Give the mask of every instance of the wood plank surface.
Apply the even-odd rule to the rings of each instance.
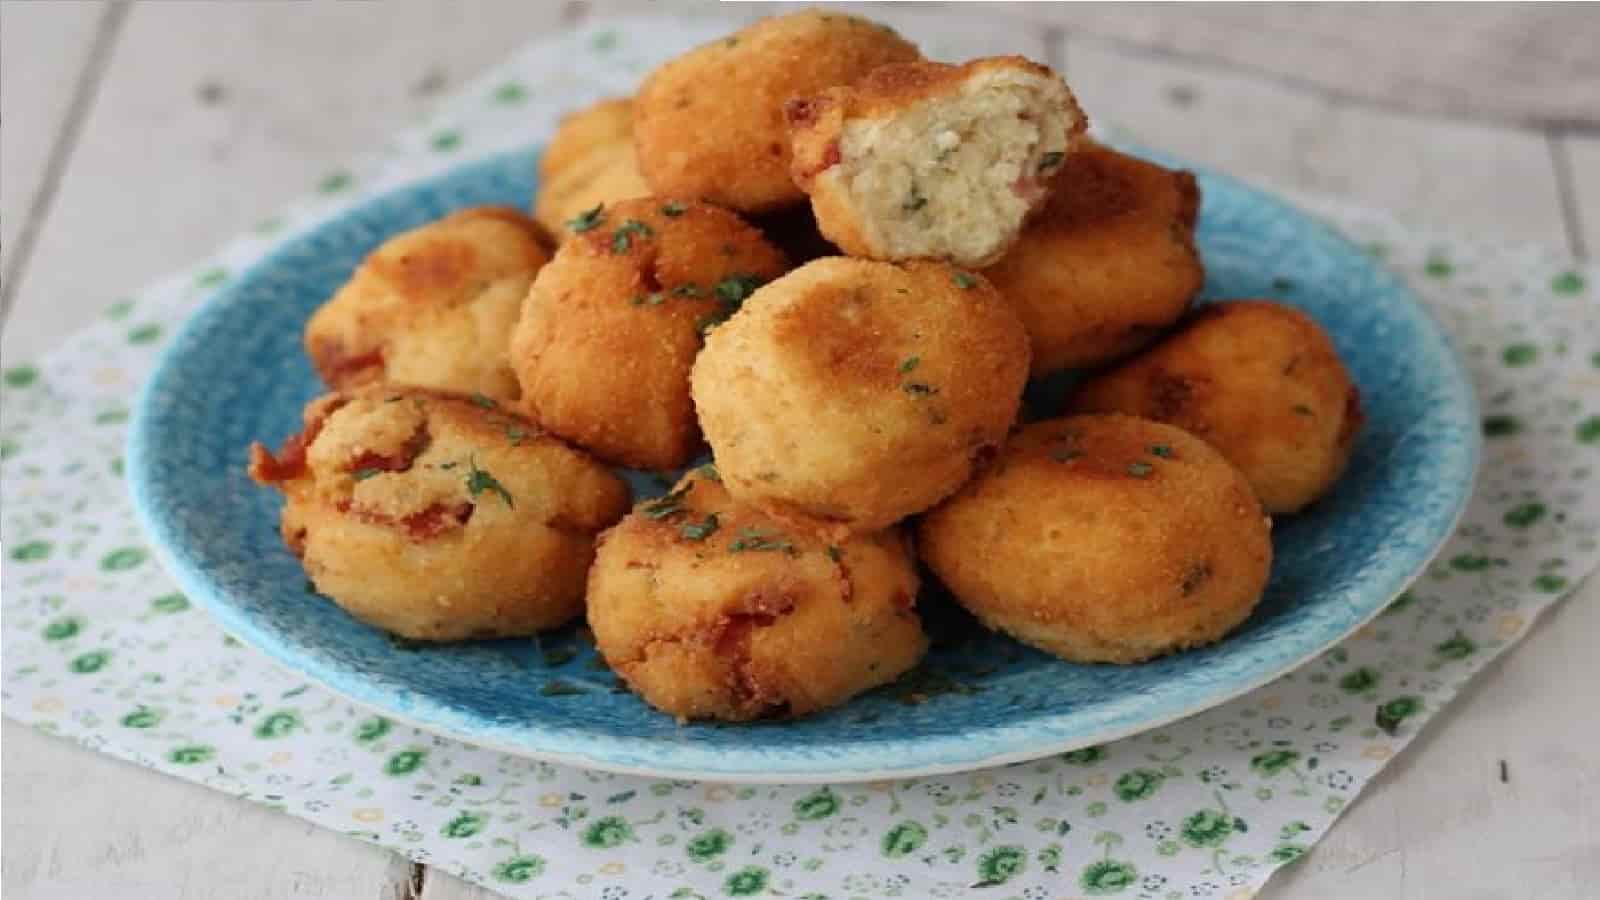
[[[0,337],[0,353],[11,359],[45,350],[122,293],[197,257],[311,185],[323,172],[422,114],[433,100],[527,39],[579,16],[660,6],[604,1],[496,5],[492,16],[472,4],[168,3],[130,5],[100,59],[93,48],[109,7],[91,3],[42,11],[30,4],[0,3],[4,166],[0,207],[7,278],[16,236],[32,227],[36,240],[14,287],[15,307]],[[1327,14],[1316,7],[1231,13],[1204,7],[1155,10],[1001,5],[985,9],[956,44],[980,52],[1051,52],[1094,115],[1152,144],[1262,183],[1330,192],[1464,231],[1593,251],[1600,239],[1600,139],[1582,128],[1523,129],[1505,121],[1559,116],[1563,92],[1540,87],[1554,65],[1581,88],[1595,56],[1569,61],[1549,31],[1585,32],[1559,12],[1458,11],[1450,23],[1369,6],[1353,28],[1327,38]],[[1600,582],[1593,578],[1507,657],[1496,663],[1377,780],[1315,850],[1268,885],[1267,898],[1579,898],[1600,882],[1600,778],[1596,718],[1579,712],[1573,686],[1600,683]],[[22,898],[352,897],[412,900],[419,874],[425,900],[485,900],[495,894],[296,820],[70,746],[8,722],[3,726],[4,892]],[[1394,72],[1483,46],[1484,21],[1508,22],[1512,62],[1482,73],[1504,82],[1495,97],[1463,96],[1431,81],[1398,82]],[[905,3],[883,15],[914,37],[949,10]],[[1003,16],[1045,22],[1023,46],[994,24]],[[53,164],[61,176],[45,215],[30,219],[40,184]],[[1472,109],[1499,121],[1408,115],[1395,108]],[[1359,51],[1371,72],[1329,71],[1322,61]],[[1239,17],[1273,28],[1273,47],[1253,47]],[[74,94],[85,97],[77,136],[62,142]],[[19,94],[17,72],[50,84]],[[739,4],[726,12],[753,17],[772,7]],[[1378,26],[1394,34],[1356,41]]]

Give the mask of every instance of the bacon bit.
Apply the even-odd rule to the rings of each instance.
[[[358,454],[345,469],[350,472],[360,471],[364,469],[391,472],[401,472],[409,470],[418,456],[424,451],[431,442],[431,434],[425,425],[418,428],[395,455],[385,455],[372,450],[365,450]]]
[[[786,121],[791,125],[798,126],[808,125],[815,121],[817,114],[817,106],[811,99],[795,98],[785,103],[783,110]]]
[[[357,518],[366,523],[403,530],[412,541],[420,543],[433,539],[456,527],[463,527],[468,523],[475,509],[472,503],[460,502],[453,504],[435,503],[419,511],[398,519],[383,513],[355,507],[347,500],[336,504],[336,509],[341,513],[349,513],[353,510]]]
[[[829,144],[824,153],[822,169],[829,168],[840,163],[842,158],[839,142],[836,140]]]

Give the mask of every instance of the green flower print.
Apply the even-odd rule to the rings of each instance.
[[[122,717],[121,724],[126,727],[142,729],[150,728],[160,723],[163,717],[161,712],[141,705],[140,707]]]
[[[1068,763],[1076,765],[1091,765],[1106,758],[1107,754],[1101,746],[1091,746],[1068,752],[1062,755],[1062,759]]]
[[[755,866],[747,866],[731,874],[724,883],[724,892],[731,896],[753,896],[765,890],[767,886],[770,874],[767,869]]]
[[[1221,811],[1215,810],[1202,810],[1191,815],[1184,820],[1181,827],[1181,835],[1185,843],[1197,848],[1216,847],[1225,842],[1234,830],[1233,817]]]
[[[32,384],[38,378],[38,370],[30,365],[22,365],[5,370],[3,379],[6,386],[14,388],[24,388]]]
[[[67,616],[53,621],[47,624],[42,631],[43,638],[48,641],[62,641],[73,637],[80,633],[83,624],[82,620],[74,616]]]
[[[1572,270],[1568,270],[1554,277],[1550,284],[1550,289],[1557,294],[1566,295],[1575,295],[1581,293],[1585,287],[1585,280],[1581,274]]]
[[[462,839],[470,837],[480,832],[488,821],[485,816],[479,813],[468,811],[463,811],[444,825],[441,829],[441,834],[448,838]]]
[[[1287,768],[1291,767],[1299,758],[1300,754],[1296,751],[1279,749],[1265,752],[1252,758],[1250,764],[1252,769],[1265,777],[1272,777]]]
[[[593,822],[582,834],[582,843],[587,847],[600,849],[616,847],[634,838],[633,828],[626,820],[619,817],[609,816]]]
[[[1533,579],[1532,584],[1537,590],[1548,593],[1557,593],[1563,590],[1568,582],[1565,577],[1549,573],[1543,573]]]
[[[1375,724],[1386,733],[1392,736],[1396,734],[1401,723],[1407,718],[1421,711],[1423,707],[1421,699],[1410,695],[1392,699],[1378,706],[1375,717]]]
[[[280,710],[272,713],[262,719],[256,726],[253,732],[256,737],[262,739],[274,739],[283,737],[294,731],[301,723],[300,717],[296,712],[289,710]]]
[[[222,284],[228,279],[229,273],[225,268],[215,267],[202,272],[196,279],[195,283],[197,287],[204,289],[214,288]]]
[[[1454,273],[1454,266],[1450,261],[1442,257],[1434,256],[1427,260],[1424,270],[1427,275],[1436,278],[1445,278]]]
[[[1507,366],[1518,367],[1529,365],[1537,359],[1538,348],[1530,344],[1520,343],[1506,346],[1502,353],[1502,360]]]
[[[686,843],[685,850],[691,860],[703,863],[727,851],[733,842],[732,836],[725,830],[718,828],[701,833]]]
[[[1445,659],[1454,660],[1465,658],[1477,650],[1476,644],[1461,631],[1457,631],[1451,638],[1435,646],[1434,652]]]
[[[1052,843],[1039,850],[1036,856],[1037,861],[1046,872],[1058,872],[1061,861],[1062,848],[1059,844]]]
[[[1113,790],[1117,797],[1125,802],[1132,802],[1150,797],[1163,783],[1165,777],[1161,771],[1145,768],[1139,768],[1124,773],[1114,783]]]
[[[926,828],[918,822],[908,820],[892,826],[884,835],[881,846],[882,854],[889,858],[900,858],[916,851],[926,842],[928,835]]]
[[[204,762],[212,758],[214,754],[214,748],[204,745],[184,745],[176,748],[169,752],[167,757],[170,762],[182,765],[191,765]]]
[[[1488,556],[1480,554],[1458,554],[1449,561],[1450,567],[1458,571],[1472,573],[1486,570],[1492,565],[1492,561]]]
[[[1350,671],[1340,678],[1338,685],[1344,691],[1351,694],[1360,694],[1371,690],[1377,686],[1381,679],[1381,673],[1371,667],[1363,666]]]
[[[1585,444],[1593,444],[1600,443],[1600,416],[1590,416],[1577,425],[1575,431],[1576,437],[1579,442]]]
[[[121,571],[136,567],[146,559],[147,553],[143,549],[132,547],[125,547],[112,552],[103,557],[100,563],[101,569],[105,571]]]
[[[1528,528],[1542,519],[1547,511],[1543,503],[1531,502],[1522,504],[1507,511],[1503,516],[1503,520],[1506,525],[1520,529]]]
[[[53,546],[49,542],[36,540],[24,543],[13,548],[10,554],[11,560],[19,562],[34,562],[43,560],[49,557]]]
[[[1080,887],[1089,895],[1101,896],[1120,893],[1133,885],[1138,876],[1136,868],[1130,863],[1106,859],[1093,862],[1084,869],[1079,880]]]
[[[103,668],[111,658],[111,651],[101,649],[82,654],[72,659],[69,664],[69,669],[75,674],[89,674],[97,672]]]
[[[1284,843],[1277,846],[1269,853],[1269,858],[1278,863],[1287,863],[1297,859],[1308,850],[1304,845]]]
[[[412,748],[394,754],[387,759],[383,767],[385,773],[392,776],[401,776],[409,774],[421,767],[426,758],[427,754],[425,750]]]
[[[383,717],[373,717],[364,720],[357,725],[354,732],[355,740],[362,743],[368,743],[378,740],[391,730],[391,723]]]
[[[502,861],[496,864],[491,871],[491,876],[497,880],[514,883],[524,883],[542,874],[545,868],[545,860],[541,856],[530,854],[522,854]]]
[[[513,82],[509,82],[498,87],[494,92],[493,97],[495,102],[506,105],[512,105],[520,103],[526,99],[527,91],[523,85]]]
[[[185,596],[179,593],[172,593],[154,598],[150,604],[152,610],[159,613],[167,614],[181,612],[188,609],[190,605]]]
[[[147,344],[153,342],[161,335],[161,326],[154,324],[144,324],[131,329],[127,335],[127,340],[134,344]]]
[[[1008,845],[993,848],[979,857],[977,864],[978,883],[973,887],[985,887],[1003,884],[1022,872],[1026,866],[1027,856],[1023,849],[1017,846]]]
[[[350,187],[354,180],[352,175],[347,172],[335,172],[324,177],[317,185],[317,190],[322,193],[327,194],[337,193]]]
[[[833,815],[839,808],[839,799],[829,788],[823,787],[795,801],[793,808],[794,813],[797,818],[803,820],[819,820]]]
[[[434,150],[441,152],[448,152],[457,149],[461,143],[461,136],[459,131],[447,130],[435,134],[431,139],[430,144]]]
[[[1501,437],[1513,435],[1519,433],[1522,427],[1518,419],[1509,415],[1492,415],[1484,418],[1482,424],[1483,434],[1487,437]]]

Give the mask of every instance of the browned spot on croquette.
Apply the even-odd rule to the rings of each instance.
[[[1210,564],[1204,561],[1199,561],[1190,564],[1184,571],[1180,585],[1181,592],[1184,597],[1191,596],[1197,591],[1210,579],[1213,573]]]

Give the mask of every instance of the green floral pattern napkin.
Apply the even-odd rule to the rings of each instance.
[[[621,20],[535,44],[454,99],[436,118],[375,157],[324,177],[306,200],[195,268],[112,305],[103,319],[37,363],[6,368],[0,381],[0,486],[2,490],[4,714],[85,746],[227,792],[381,845],[518,897],[956,897],[980,888],[997,900],[1091,896],[1248,898],[1278,866],[1303,855],[1364,786],[1487,661],[1522,637],[1536,616],[1596,566],[1600,492],[1600,331],[1595,270],[1534,249],[1510,249],[1403,226],[1381,214],[1300,198],[1406,276],[1459,342],[1484,403],[1486,447],[1477,493],[1457,534],[1413,589],[1351,639],[1297,671],[1217,709],[1116,743],[990,771],[861,785],[751,787],[611,775],[528,761],[422,733],[350,705],[223,635],[159,570],[130,515],[120,459],[130,396],[186,313],[271,247],[278,234],[310,224],[367,195],[479,153],[532,142],[573,104],[624,90],[655,61],[722,30],[719,23]]]

